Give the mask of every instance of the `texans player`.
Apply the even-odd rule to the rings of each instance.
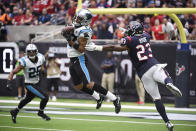
[[[134,67],[135,67],[138,74],[141,79],[145,89],[150,95],[152,97],[155,104],[157,110],[166,124],[167,127],[169,131],[173,131],[173,125],[169,120],[166,113],[165,108],[162,102],[161,103],[161,98],[158,87],[158,83],[162,83],[163,84],[175,95],[180,97],[183,95],[182,94],[178,88],[173,85],[173,81],[166,70],[165,69],[166,64],[160,64],[153,56],[152,51],[150,47],[150,40],[151,36],[144,32],[142,31],[144,30],[143,25],[136,21],[132,21],[128,27],[125,34],[127,35],[126,37],[122,39],[122,44],[120,45],[112,45],[106,50],[119,51],[123,51],[127,50],[129,54],[130,58],[133,63]]]
[[[91,25],[90,24],[92,20],[92,13],[87,9],[80,9],[76,14],[73,21],[74,30],[74,34],[71,34],[69,30],[67,32],[65,28],[62,32],[62,35],[66,38],[69,44],[67,45],[68,51],[67,56],[70,58],[71,62],[70,69],[69,67],[72,80],[76,88],[92,96],[97,100],[97,104],[96,108],[99,109],[101,106],[102,102],[104,99],[103,95],[105,96],[112,101],[115,107],[115,112],[119,114],[121,107],[120,102],[120,98],[115,96],[114,94],[103,88],[103,87],[91,80],[88,70],[87,65],[88,59],[86,55],[84,53],[86,45],[93,45],[91,41],[92,31],[89,25]],[[94,50],[103,50],[103,47],[97,46],[95,45],[93,46]],[[104,49],[107,48],[106,46]]]
[[[11,72],[10,73],[8,77],[8,81],[7,88],[10,89],[11,89],[12,85],[11,86],[11,81],[13,78],[14,74],[15,74],[21,70],[23,69],[24,71],[25,82],[25,86],[27,90],[27,93],[25,98],[21,100],[19,104],[18,103],[18,107],[13,110],[10,111],[13,123],[16,123],[16,117],[20,109],[21,109],[27,104],[36,96],[40,98],[41,98],[40,107],[39,111],[38,112],[38,116],[42,117],[45,120],[50,120],[50,116],[49,118],[43,111],[49,99],[47,94],[41,91],[40,86],[39,88],[40,75],[39,75],[41,70],[43,70],[44,66],[43,66],[45,59],[43,55],[39,53],[38,52],[37,47],[33,44],[28,44],[26,48],[26,56],[21,58],[19,61],[19,66],[18,66]]]

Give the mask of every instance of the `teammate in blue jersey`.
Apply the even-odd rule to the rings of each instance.
[[[45,120],[50,120],[50,116],[49,118],[43,111],[48,101],[48,95],[41,90],[39,86],[40,78],[40,73],[42,69],[43,71],[44,66],[43,66],[45,59],[43,55],[39,53],[37,47],[33,44],[29,44],[26,48],[26,56],[22,57],[19,61],[19,65],[9,74],[8,79],[7,88],[10,89],[12,85],[11,86],[11,81],[13,78],[14,74],[15,74],[23,69],[24,70],[25,84],[27,91],[25,98],[20,101],[17,108],[14,109],[10,111],[13,123],[16,123],[16,117],[20,109],[21,109],[27,104],[36,96],[40,98],[41,98],[40,107],[39,111],[38,112],[38,116],[42,117]]]
[[[166,70],[165,69],[166,64],[160,64],[153,56],[152,51],[150,45],[150,40],[151,36],[143,31],[143,25],[136,21],[132,21],[128,27],[125,34],[127,35],[121,41],[121,45],[111,45],[110,50],[109,48],[106,50],[119,51],[123,51],[127,50],[131,60],[138,74],[141,79],[145,89],[152,98],[155,104],[157,110],[166,124],[167,127],[169,131],[173,131],[173,125],[169,120],[166,113],[165,108],[162,102],[161,103],[161,98],[158,87],[158,83],[162,83],[163,84],[175,95],[180,97],[183,95],[182,94],[178,88],[174,86],[173,81]]]

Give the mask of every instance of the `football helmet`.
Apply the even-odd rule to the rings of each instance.
[[[76,13],[73,19],[73,24],[76,26],[86,26],[90,25],[91,22],[93,17],[91,11],[87,9],[82,9],[77,12]]]
[[[36,56],[38,52],[38,50],[36,46],[37,45],[32,44],[28,44],[26,48],[26,51],[25,52],[27,56],[31,59],[35,59]]]
[[[126,31],[127,35],[132,36],[141,36],[139,35],[143,34],[144,28],[142,24],[136,21],[131,21],[127,28],[127,33]]]

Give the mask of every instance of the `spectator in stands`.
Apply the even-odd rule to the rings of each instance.
[[[191,38],[192,40],[196,40],[196,25],[195,23],[194,28],[191,34]]]
[[[109,8],[110,7],[107,2],[106,0],[99,0],[101,1],[97,4],[98,8]]]
[[[125,24],[124,21],[121,21],[118,25],[118,27],[121,27],[119,28],[117,28],[115,32],[115,39],[116,37],[119,41],[124,35],[123,33],[124,33],[120,28],[125,28]]]
[[[76,10],[77,7],[76,6],[74,2],[75,1],[70,1],[70,6],[68,10],[68,14],[71,19],[74,17]]]
[[[110,92],[114,93],[114,89],[113,91],[114,85],[114,79],[115,65],[116,63],[113,57],[113,56],[112,52],[107,52],[107,57],[102,61],[101,68],[102,68],[104,73],[103,74],[102,78],[102,82],[101,84],[103,88],[104,86],[104,88],[109,90]],[[105,101],[110,102],[110,100],[108,99]]]
[[[60,5],[57,0],[52,0],[50,4],[47,8],[48,13],[51,14],[56,14],[60,9]]]
[[[49,25],[50,24],[51,14],[50,16],[47,12],[47,10],[45,7],[42,11],[42,15],[39,16],[38,21],[40,25]]]
[[[19,11],[18,7],[16,6],[13,7],[12,17],[13,18],[18,15]],[[13,20],[14,19],[12,19],[12,20]]]
[[[60,25],[64,25],[71,24],[72,20],[71,22],[71,18],[70,20],[67,13],[65,10],[65,6],[63,5],[61,5],[60,8],[60,10],[57,15],[57,24]]]
[[[168,20],[166,17],[163,19],[162,30],[163,31],[165,36],[164,35],[165,38],[163,39],[168,40],[172,40],[174,37],[174,28],[172,23],[168,21]]]
[[[37,16],[41,13],[41,9],[40,4],[41,6],[41,1],[40,0],[36,0],[35,2],[34,0],[33,7],[33,13],[36,17]]]
[[[151,35],[152,33],[152,28],[150,22],[150,16],[149,18],[148,16],[144,18],[144,22],[143,27],[144,25],[144,31]]]
[[[181,23],[182,21],[183,27],[184,27],[189,30],[187,31],[190,33],[193,31],[195,22],[192,17],[188,14],[184,14],[184,18],[181,18]]]
[[[174,23],[174,32],[175,38],[176,40],[180,40],[180,34],[178,29],[176,23]],[[187,39],[191,39],[189,38],[191,37],[187,29],[185,28],[184,27],[184,31]]]
[[[156,19],[155,22],[155,24],[152,28],[152,34],[153,40],[164,40],[164,32],[162,30],[162,23],[161,25],[159,19]]]
[[[5,42],[9,40],[8,37],[8,31],[5,24],[1,21],[0,22],[0,42]]]
[[[25,25],[32,25],[33,21],[33,16],[30,10],[28,9],[27,9],[25,14],[22,20],[22,23]]]
[[[0,21],[4,21],[2,22],[7,25],[7,24],[11,24],[11,19],[10,12],[10,8],[6,8],[5,13],[2,14],[2,12],[0,12],[1,13],[0,17]]]
[[[23,11],[24,10],[20,9],[19,8],[18,15],[15,16],[12,20],[12,24],[15,25],[19,25],[23,24],[23,21],[22,20],[24,16]]]

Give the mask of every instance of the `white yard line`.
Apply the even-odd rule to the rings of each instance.
[[[120,123],[127,123],[136,124],[140,124],[155,125],[165,125],[165,123],[160,123],[146,122],[129,121],[121,121],[109,120],[105,120],[91,119],[87,119],[73,118],[69,118],[55,117],[51,117],[52,119],[69,120],[75,120],[82,121],[97,122],[105,122]],[[183,126],[196,127],[196,125],[190,124],[175,124],[173,125]],[[34,118],[36,119],[41,117],[31,116],[23,116],[19,115],[16,117],[23,117],[30,118]],[[8,115],[0,114],[0,116],[10,117],[10,115]]]
[[[48,105],[64,106],[80,107],[96,107],[96,104],[86,104],[76,103],[72,103],[56,102],[48,102],[47,106]],[[136,106],[126,105],[122,105],[122,108],[127,109],[142,109],[151,110],[155,110],[157,109],[153,106]],[[166,110],[171,111],[196,111],[196,108],[180,108],[170,107],[166,107]],[[19,103],[19,101],[17,100],[0,100],[0,103]],[[109,108],[114,108],[114,106],[112,105],[107,104],[103,104],[102,107]],[[34,104],[38,105],[41,103],[38,101],[32,101],[28,104]]]
[[[34,130],[40,130],[53,131],[74,131],[72,130],[67,130],[53,129],[39,128],[33,128],[25,127],[21,127],[7,126],[0,126],[0,128],[16,128],[21,129]]]

